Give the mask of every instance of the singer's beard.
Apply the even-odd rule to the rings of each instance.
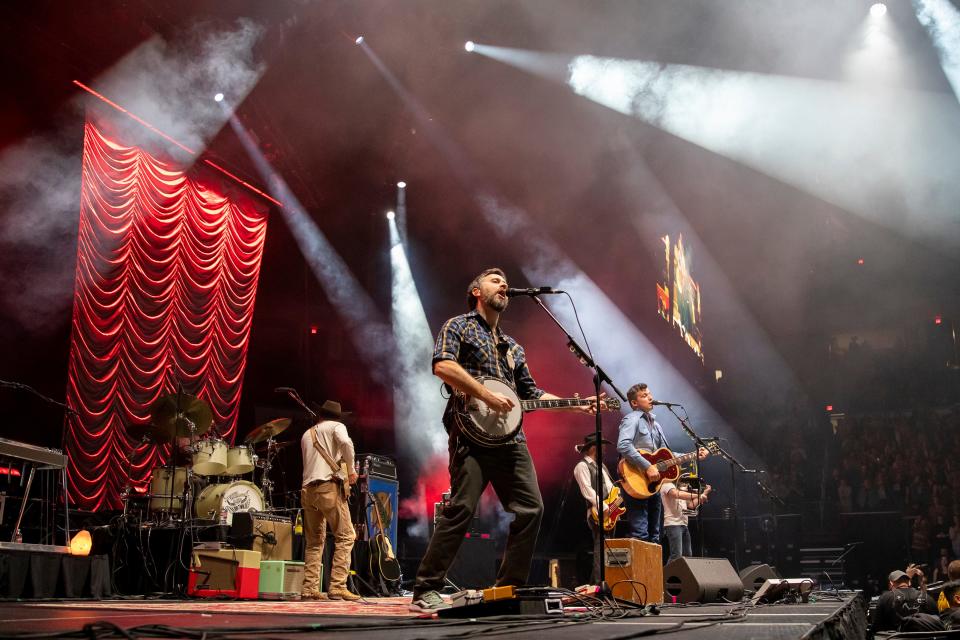
[[[492,308],[495,312],[502,313],[507,308],[509,300],[504,294],[502,298],[497,292],[485,298],[484,302],[487,307]]]

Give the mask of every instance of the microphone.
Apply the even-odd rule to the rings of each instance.
[[[508,288],[506,292],[506,297],[529,296],[533,296],[545,294],[564,294],[564,291],[554,289],[551,287],[536,287],[534,288]]]
[[[683,406],[679,403],[674,403],[663,401],[654,400],[651,405],[660,406],[672,407],[679,406]]]
[[[276,393],[296,393],[296,389],[289,387],[278,387],[274,389],[275,394]]]

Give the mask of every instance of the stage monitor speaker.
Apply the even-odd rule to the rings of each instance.
[[[662,546],[630,538],[614,538],[605,540],[604,562],[605,566],[605,579],[615,597],[640,604],[663,603]]]
[[[289,561],[293,560],[292,551],[292,524],[289,517],[257,512],[238,512],[233,514],[233,521],[231,526],[229,540],[238,548],[242,548],[261,552],[262,560],[279,561]]]
[[[711,603],[721,601],[739,602],[742,598],[744,589],[740,578],[731,563],[726,558],[704,558],[682,557],[667,564],[663,570],[664,590],[669,596],[676,597],[677,601],[683,603]]]
[[[778,572],[767,564],[755,564],[747,567],[740,571],[739,576],[743,585],[744,589],[753,592],[757,592],[767,579],[778,579],[781,577]]]
[[[469,534],[465,538],[450,568],[447,573],[446,578],[460,589],[484,589],[493,586],[496,581],[496,556],[495,541],[491,538]]]

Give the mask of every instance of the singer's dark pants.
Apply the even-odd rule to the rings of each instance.
[[[543,503],[533,462],[525,443],[510,444],[493,448],[477,447],[454,435],[450,445],[450,458],[451,500],[438,521],[426,553],[419,566],[413,591],[415,600],[428,591],[441,589],[444,585],[444,578],[464,539],[481,496],[488,483],[492,485],[505,510],[516,516],[510,525],[503,558],[496,580],[496,586],[514,585],[521,586],[526,583],[543,513]]]

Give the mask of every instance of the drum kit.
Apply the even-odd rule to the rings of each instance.
[[[215,520],[222,524],[232,524],[233,513],[270,510],[274,483],[269,477],[274,458],[289,442],[276,442],[275,437],[290,427],[291,419],[285,418],[272,420],[251,430],[242,444],[231,446],[222,438],[210,431],[213,421],[210,405],[195,396],[177,392],[162,397],[151,407],[151,422],[132,431],[147,441],[172,444],[175,450],[168,466],[159,466],[153,469],[148,494],[137,494],[127,491],[123,497],[126,506],[133,497],[148,498],[149,517],[162,521],[196,518]]]

